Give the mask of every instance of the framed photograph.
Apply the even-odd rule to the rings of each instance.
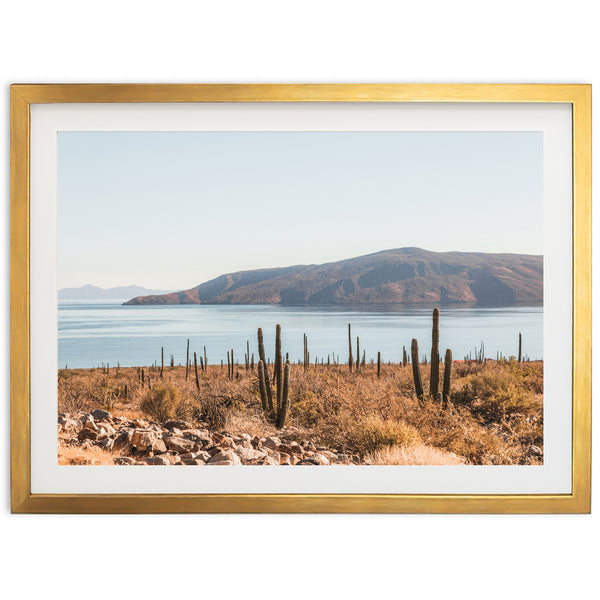
[[[31,85],[11,87],[11,450],[13,512],[253,512],[574,513],[590,511],[591,415],[591,87],[587,85]]]

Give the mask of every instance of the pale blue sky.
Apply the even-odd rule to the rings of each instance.
[[[60,132],[59,137],[58,288],[91,284],[107,287],[135,284],[162,289],[186,289],[226,272],[258,268],[328,262],[397,247],[416,246],[435,251],[517,252],[539,254],[543,251],[542,213],[543,203],[542,133],[536,132]]]

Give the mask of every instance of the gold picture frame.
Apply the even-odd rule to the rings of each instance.
[[[11,475],[12,511],[18,513],[184,513],[204,512],[229,513],[585,513],[590,511],[591,491],[591,91],[591,85],[422,84],[193,84],[15,85],[11,86]],[[30,122],[30,105],[54,103],[160,103],[212,102],[294,102],[569,103],[572,108],[573,243],[572,248],[573,287],[572,340],[572,494],[479,495],[463,494],[31,494],[31,473],[30,380],[32,376],[30,360],[30,230],[29,226]]]

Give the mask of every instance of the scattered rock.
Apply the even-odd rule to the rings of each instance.
[[[78,436],[79,441],[92,440],[96,441],[98,437],[98,433],[95,430],[86,428],[84,428],[79,431]]]
[[[265,439],[262,443],[262,447],[263,446],[270,449],[274,451],[278,450],[279,445],[281,445],[281,441],[278,437],[272,436],[274,437],[269,437]]]
[[[212,441],[216,444],[221,444],[221,443],[226,437],[226,436],[220,433],[216,432],[215,431],[212,435]]]
[[[179,453],[185,453],[192,452],[195,446],[195,442],[191,440],[178,436],[169,436],[164,438],[164,441],[168,449]]]
[[[209,432],[207,430],[193,429],[187,429],[180,432],[184,437],[197,440],[210,441],[211,439]]]
[[[191,423],[181,420],[170,420],[164,423],[164,429],[171,429],[175,428],[181,430],[191,429],[194,427]]]
[[[166,458],[162,456],[154,456],[150,457],[147,457],[143,458],[141,462],[148,465],[167,465],[171,464],[169,460]]]
[[[159,457],[167,460],[170,465],[174,465],[181,464],[182,461],[180,455],[179,455],[175,453],[167,453],[159,455],[161,456]]]
[[[289,444],[281,444],[278,448],[280,452],[283,452],[287,454],[292,455],[302,456],[304,453],[300,445],[296,442],[292,442]]]
[[[209,465],[225,464],[236,465],[240,465],[242,464],[238,456],[231,450],[224,450],[219,452],[210,458],[207,463]]]
[[[115,437],[113,447],[116,450],[128,453],[133,449],[131,442],[133,431],[129,429],[124,429],[126,430],[121,430],[119,434]]]
[[[279,454],[279,464],[282,465],[291,465],[291,459],[290,455],[282,452],[280,453]]]
[[[95,421],[111,420],[113,418],[112,417],[111,413],[105,410],[101,409],[96,409],[91,412],[91,415]]]
[[[89,429],[95,431],[99,430],[95,423],[93,417],[90,416],[92,415],[86,415],[83,422],[83,428]]]
[[[77,420],[63,416],[59,416],[58,423],[61,429],[67,431],[67,430],[74,429],[79,427],[79,423]]]
[[[99,437],[107,435],[108,436],[114,436],[116,433],[115,429],[109,424],[105,422],[101,422],[103,423],[97,424]]]
[[[266,453],[261,451],[249,448],[242,446],[237,446],[235,452],[239,457],[242,461],[247,462],[254,461],[258,461],[266,457]]]
[[[165,444],[164,440],[159,438],[154,443],[152,447],[152,451],[156,454],[160,454],[166,452],[167,450],[166,444]]]
[[[360,464],[359,457],[348,454],[334,452],[324,447],[316,447],[310,440],[302,440],[294,428],[283,429],[276,435],[260,438],[246,433],[234,434],[226,431],[212,432],[194,426],[186,421],[172,420],[162,424],[141,419],[130,420],[124,417],[114,416],[104,409],[96,409],[90,413],[58,414],[58,427],[61,444],[87,450],[95,447],[120,454],[112,459],[115,465],[297,465]],[[542,457],[544,452],[537,446],[531,446],[528,451],[529,456]],[[83,457],[85,464],[97,463],[97,459]],[[70,437],[65,431],[73,429]]]
[[[158,435],[156,431],[145,429],[136,429],[133,433],[131,441],[132,446],[139,450],[151,449],[153,445],[158,439]]]
[[[106,437],[100,440],[99,440],[97,445],[101,448],[108,451],[112,450],[114,445],[114,441],[111,437]]]

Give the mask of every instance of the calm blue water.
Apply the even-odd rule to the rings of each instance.
[[[360,335],[361,354],[365,349],[368,362],[381,351],[383,361],[401,361],[403,344],[409,352],[412,337],[419,339],[420,354],[429,354],[431,341],[432,307],[379,306],[351,307],[284,307],[272,305],[246,306],[183,305],[179,306],[122,306],[119,301],[60,301],[58,313],[58,368],[95,367],[102,363],[126,366],[148,365],[160,360],[161,345],[164,347],[166,365],[172,352],[176,364],[185,364],[186,340],[190,337],[190,351],[200,353],[206,344],[209,364],[218,364],[232,347],[236,360],[243,364],[247,339],[251,350],[257,356],[256,332],[258,327],[264,328],[266,353],[272,357],[274,352],[275,324],[282,324],[283,352],[288,352],[292,361],[303,357],[303,333],[308,335],[311,360],[335,353],[343,361],[347,360],[347,325],[351,322],[353,339]],[[518,354],[518,332],[523,333],[523,354],[535,360],[543,357],[542,306],[485,307],[460,305],[440,308],[440,351],[451,348],[455,359],[461,359],[484,341],[487,358],[495,358],[497,350],[508,356]]]

